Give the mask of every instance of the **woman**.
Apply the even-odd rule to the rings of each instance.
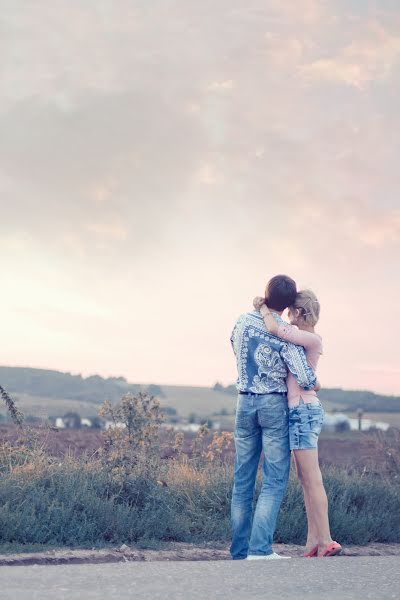
[[[331,539],[328,514],[328,502],[319,466],[317,445],[324,418],[324,411],[318,399],[315,391],[306,391],[300,388],[290,371],[287,378],[289,415],[289,440],[298,475],[303,491],[308,523],[308,532],[305,553],[305,557],[327,557],[341,553],[341,545]],[[293,306],[289,308],[290,325],[284,322],[268,309],[264,298],[254,298],[254,307],[261,312],[266,327],[270,333],[284,340],[304,347],[309,365],[315,370],[322,351],[321,337],[313,330],[319,319],[320,305],[314,293],[310,290],[305,290],[298,293]]]

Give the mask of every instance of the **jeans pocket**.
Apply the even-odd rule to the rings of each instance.
[[[308,410],[308,421],[310,430],[319,434],[321,431],[324,419],[324,411],[320,405],[313,410]]]
[[[304,407],[305,406],[310,410],[316,410],[322,408],[322,406],[319,400],[317,398],[317,400],[310,402],[304,403]]]
[[[250,413],[239,409],[236,413],[235,424],[235,437],[245,437],[251,434],[254,429],[254,416]]]
[[[259,409],[258,414],[258,422],[261,427],[266,430],[275,431],[283,431],[287,430],[288,424],[288,412],[287,408],[282,406],[267,408],[267,407]]]

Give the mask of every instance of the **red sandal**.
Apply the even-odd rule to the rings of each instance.
[[[329,557],[338,555],[342,551],[342,547],[338,542],[334,541],[326,547],[320,555],[319,553],[319,557]]]
[[[314,546],[309,552],[304,554],[304,557],[317,557],[318,555],[318,545]]]

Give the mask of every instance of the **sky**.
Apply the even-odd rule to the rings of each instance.
[[[124,376],[131,382],[196,385],[230,384],[237,378],[229,338],[236,317],[250,309],[254,295],[262,295],[268,278],[280,272],[293,276],[300,288],[313,288],[321,303],[319,330],[325,345],[318,375],[323,386],[400,394],[399,262],[400,254],[400,110],[400,7],[397,0],[255,0],[251,3],[235,0],[63,0],[0,0],[0,331],[1,337],[0,364],[57,369],[74,373]]]

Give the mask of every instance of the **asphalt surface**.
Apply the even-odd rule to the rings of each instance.
[[[400,599],[400,557],[383,557],[338,557],[327,559],[296,559],[266,562],[261,561],[173,562],[133,562],[110,564],[96,564],[44,566],[17,566],[0,568],[0,600],[77,600],[135,598],[143,600],[240,599],[312,600],[379,600]]]

